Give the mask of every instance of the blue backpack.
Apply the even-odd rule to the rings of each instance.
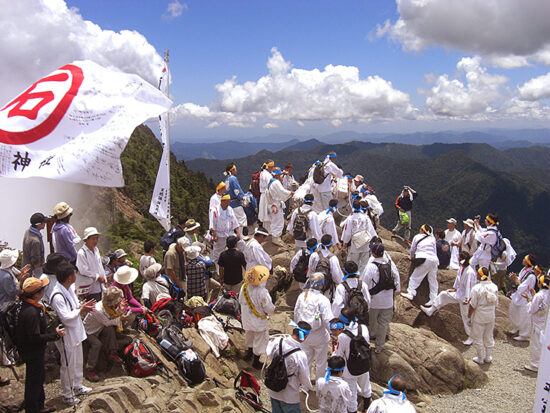
[[[503,238],[499,230],[494,229],[489,227],[488,231],[494,232],[496,234],[497,240],[495,244],[491,246],[491,259],[493,262],[497,260],[502,254],[506,249],[506,246],[503,240]]]

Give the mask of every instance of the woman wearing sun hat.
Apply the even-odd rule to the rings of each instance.
[[[129,285],[137,279],[138,275],[138,270],[128,266],[124,265],[117,269],[114,275],[114,281],[112,286],[121,289],[128,306],[127,309],[133,314],[143,313],[144,315],[147,311],[147,308],[139,303],[133,296]],[[127,322],[131,323],[133,320],[131,319]]]
[[[254,355],[253,367],[256,369],[261,369],[260,356],[266,352],[269,335],[268,328],[268,316],[274,313],[275,308],[270,295],[265,286],[266,282],[269,277],[269,271],[267,267],[261,265],[257,265],[246,271],[244,278],[244,283],[240,290],[239,301],[241,308],[242,325],[245,331],[245,343],[248,349],[244,360],[249,361]]]
[[[0,252],[0,305],[9,302],[14,301],[19,292],[19,288],[18,284],[19,280],[24,279],[31,268],[29,264],[20,271],[14,267],[15,264],[19,256],[19,251],[6,248]]]
[[[59,253],[64,256],[74,265],[76,265],[77,253],[75,246],[76,241],[80,242],[80,239],[69,222],[73,212],[73,209],[65,202],[60,202],[54,208],[53,213],[56,217],[56,221],[52,229],[52,238],[55,252]]]

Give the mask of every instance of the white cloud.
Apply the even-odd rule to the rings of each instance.
[[[273,123],[265,123],[263,126],[264,129],[272,129],[280,127],[277,124]]]
[[[548,74],[531,79],[518,88],[519,94],[522,100],[527,100],[532,101],[546,98],[550,98],[550,73],[546,73]]]
[[[387,36],[391,39],[401,43],[406,50],[419,51],[429,46],[437,45],[450,49],[456,49],[468,53],[478,54],[488,58],[491,63],[501,64],[505,67],[516,67],[527,64],[528,59],[550,65],[550,25],[547,20],[550,15],[550,0],[485,0],[396,0],[400,18],[394,23],[387,21],[382,25],[377,25],[376,32],[378,37]]]
[[[16,95],[41,77],[74,60],[89,59],[107,67],[115,67],[126,72],[136,73],[153,84],[157,84],[162,62],[162,58],[144,36],[137,32],[125,30],[118,32],[103,29],[94,23],[84,20],[75,8],[69,9],[63,0],[0,0],[0,10],[2,10],[2,24],[0,24],[0,54],[2,61],[0,68],[0,105]]]
[[[331,123],[334,127],[338,127],[342,125],[343,122],[341,120],[337,119],[333,120],[332,119]]]
[[[235,77],[215,86],[219,96],[208,108],[186,103],[175,108],[176,117],[185,118],[196,117],[217,122],[219,124],[227,124],[237,122],[248,124],[258,118],[265,118],[271,120],[293,120],[297,121],[316,120],[324,120],[340,122],[346,120],[365,122],[376,120],[414,118],[416,110],[412,105],[407,94],[394,88],[390,82],[378,76],[370,76],[360,79],[359,70],[354,66],[328,65],[322,70],[317,69],[309,70],[293,68],[291,62],[285,61],[278,49],[274,48],[267,63],[268,73],[257,80],[238,83]]]
[[[182,3],[178,0],[173,0],[175,1],[172,1],[168,4],[166,12],[161,16],[165,19],[173,19],[178,17],[181,16],[184,11],[188,10],[188,6],[186,3]]]

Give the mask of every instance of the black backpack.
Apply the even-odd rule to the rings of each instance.
[[[193,385],[201,383],[205,380],[206,376],[205,368],[202,360],[198,354],[194,350],[190,349],[186,349],[178,355],[176,363],[180,372],[189,385]]]
[[[332,279],[330,262],[330,258],[334,256],[331,252],[326,258],[319,251],[319,261],[315,269],[315,272],[320,272],[324,274],[324,282],[322,286],[321,290],[324,294],[327,291],[333,291],[335,287],[333,279]]]
[[[489,228],[488,231],[494,232],[496,235],[497,240],[495,244],[491,246],[491,260],[494,262],[499,258],[506,249],[506,246],[503,239],[502,235],[499,230],[496,230],[492,228]]]
[[[346,280],[342,283],[346,291],[346,300],[345,298],[346,307],[350,307],[354,309],[359,323],[367,325],[369,320],[369,308],[367,303],[362,292],[362,281],[357,279],[357,287],[351,289]]]
[[[237,293],[232,291],[228,291],[224,288],[222,290],[222,294],[218,299],[213,302],[211,309],[216,312],[234,317],[240,320],[241,311]]]
[[[166,251],[168,250],[171,244],[176,242],[176,232],[181,232],[182,230],[180,226],[175,226],[169,229],[161,238],[160,237],[159,243],[165,252]]]
[[[0,309],[0,337],[3,341],[4,349],[2,349],[0,343],[0,356],[2,356],[2,351],[7,358],[8,358],[10,362],[17,362],[19,358],[17,348],[17,326],[22,305],[21,300],[17,300],[5,303],[4,303]]]
[[[309,265],[309,261],[311,254],[307,254],[305,248],[302,248],[302,253],[298,260],[298,261],[293,271],[293,275],[295,280],[300,283],[305,283],[307,279],[307,273]]]
[[[288,374],[285,361],[286,357],[300,350],[299,348],[295,348],[283,354],[282,347],[283,337],[279,342],[279,352],[275,356],[269,366],[267,367],[264,381],[265,385],[272,391],[277,392],[284,390],[288,384]]]
[[[382,291],[387,290],[395,290],[396,288],[395,282],[392,275],[391,265],[390,261],[384,264],[373,262],[377,267],[379,272],[379,280],[374,287],[369,290],[370,296],[375,295]]]
[[[314,183],[318,184],[322,184],[324,181],[326,177],[324,169],[325,164],[324,162],[316,165],[313,172],[313,179]]]
[[[371,353],[370,346],[362,334],[362,325],[359,323],[357,336],[355,336],[348,330],[344,330],[344,333],[351,339],[349,347],[349,355],[346,361],[346,365],[350,374],[356,376],[366,373],[370,371],[370,361]]]
[[[295,240],[304,241],[307,239],[307,232],[310,226],[309,221],[308,215],[313,211],[304,212],[299,208],[296,215],[294,222],[293,231],[293,237]]]

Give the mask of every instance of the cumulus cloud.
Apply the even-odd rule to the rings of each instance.
[[[532,101],[546,98],[550,98],[550,73],[546,73],[548,74],[531,79],[518,88],[519,94],[522,100],[527,100]]]
[[[389,21],[377,26],[376,33],[377,37],[387,36],[391,39],[401,43],[406,50],[419,51],[429,46],[437,45],[487,57],[491,64],[509,68],[527,64],[529,60],[550,64],[550,26],[547,21],[550,14],[550,0],[531,0],[527,1],[511,0],[486,1],[472,0],[396,0],[400,18],[393,23]]]
[[[118,32],[103,29],[94,23],[84,20],[77,9],[69,9],[63,0],[0,0],[0,10],[2,10],[2,23],[0,27],[0,53],[2,60],[0,67],[0,104],[15,96],[35,81],[61,66],[76,60],[89,59],[107,67],[115,67],[125,72],[136,73],[153,84],[157,84],[163,59],[139,32],[125,30]]]
[[[217,125],[241,122],[248,125],[257,118],[266,118],[272,120],[292,120],[296,121],[317,120],[327,120],[336,125],[343,120],[366,122],[374,120],[414,118],[416,110],[411,103],[408,94],[394,88],[390,82],[378,76],[360,77],[358,68],[351,66],[329,65],[322,69],[305,70],[292,67],[291,63],[285,60],[277,49],[273,48],[267,63],[268,73],[257,80],[239,83],[235,77],[215,86],[219,97],[208,107],[186,103],[175,108],[176,117],[183,118],[195,117],[210,120]]]
[[[165,19],[173,19],[178,17],[181,16],[184,11],[188,10],[188,5],[177,0],[173,0],[175,1],[172,1],[168,4],[166,12],[161,16]]]
[[[280,127],[278,125],[274,123],[268,123],[270,122],[266,123],[263,126],[264,129],[272,129]]]

